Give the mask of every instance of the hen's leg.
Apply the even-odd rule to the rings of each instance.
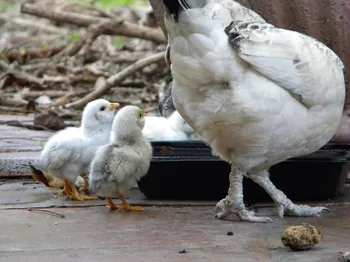
[[[216,211],[219,212],[216,217],[219,218],[223,218],[227,216],[232,213],[237,215],[240,219],[244,221],[257,222],[273,222],[272,218],[266,217],[257,217],[253,211],[248,211],[245,206],[243,200],[243,177],[245,173],[240,170],[239,168],[232,164],[231,165],[231,172],[229,177],[230,181],[230,186],[227,197],[223,199],[217,203],[216,207]]]
[[[329,212],[328,208],[318,206],[316,207],[312,207],[305,205],[298,205],[294,204],[291,200],[289,200],[283,192],[276,188],[272,182],[269,177],[269,173],[265,170],[266,171],[255,172],[257,173],[251,173],[248,177],[265,189],[265,190],[271,197],[276,204],[278,208],[279,217],[283,217],[284,215],[305,216],[318,216],[322,212]]]
[[[130,206],[128,202],[126,200],[122,194],[118,193],[117,194],[118,198],[122,201],[122,205],[119,209],[118,207],[118,211],[123,211],[121,210],[128,211],[143,211],[144,209],[143,207],[139,206]]]
[[[110,211],[114,210],[118,210],[120,207],[119,205],[115,205],[110,197],[106,197],[107,202],[107,206],[106,206]]]
[[[96,200],[99,198],[95,197],[84,195],[79,194],[79,193],[76,188],[74,184],[70,182],[69,182],[71,190],[71,195],[69,197],[70,200],[81,200],[79,201],[88,200]]]

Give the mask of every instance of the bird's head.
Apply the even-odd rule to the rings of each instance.
[[[207,1],[208,0],[163,0],[164,8],[166,14],[170,15],[170,17],[172,17],[173,22],[177,23],[178,21],[179,16],[181,12],[187,9],[204,7],[206,5]]]
[[[109,131],[115,115],[116,114],[116,110],[121,105],[118,103],[112,103],[104,99],[98,99],[88,103],[84,109],[82,119],[82,127],[85,129],[83,130],[93,132],[102,128]]]
[[[145,124],[145,120],[144,116],[147,115],[145,111],[136,106],[131,105],[127,105],[119,110],[115,117],[112,125],[111,138],[112,142],[126,140],[131,143],[138,136],[142,136],[142,130]]]

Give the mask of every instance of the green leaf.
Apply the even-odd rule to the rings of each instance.
[[[41,149],[43,149],[45,145],[45,142],[41,140],[39,142],[39,147],[40,145]]]
[[[72,34],[71,39],[72,42],[76,42],[80,40],[80,36],[78,35],[73,35]]]
[[[117,37],[116,41],[114,43],[114,47],[118,49],[121,48],[124,42],[124,38],[122,37]]]
[[[42,46],[42,50],[43,48],[44,50],[49,48],[48,44],[46,43],[45,42]]]

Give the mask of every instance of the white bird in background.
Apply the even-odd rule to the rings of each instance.
[[[231,164],[230,185],[228,196],[217,204],[218,219],[233,213],[243,220],[248,221],[273,222],[270,217],[259,217],[246,209],[243,200],[242,180],[245,175],[265,189],[277,205],[279,215],[313,216],[329,209],[295,204],[270,181],[268,169],[272,166],[289,158],[307,154],[316,151],[330,140],[335,133],[340,123],[345,98],[344,67],[342,62],[332,50],[315,39],[300,33],[275,27],[267,23],[257,14],[232,0],[163,0],[165,8],[165,24],[169,37],[171,70],[173,75],[172,93],[175,106],[180,114],[210,145],[214,154]]]
[[[119,106],[119,103],[112,103],[103,99],[99,99],[88,103],[84,109],[80,127],[69,127],[57,133],[50,138],[42,151],[38,162],[35,166],[39,169],[45,171],[51,175],[64,180],[64,187],[61,193],[67,195],[69,199],[84,200],[98,199],[97,198],[79,194],[74,184],[78,176],[84,173],[88,174],[91,161],[97,148],[102,145],[108,143],[111,127],[115,114],[116,110]]]
[[[145,137],[151,141],[180,141],[189,140],[194,131],[185,121],[176,110],[167,118],[162,116],[145,116],[145,125],[142,132]]]
[[[160,123],[162,120],[164,123],[163,125],[155,120],[148,121],[147,119],[151,118],[153,116],[146,116],[146,125],[143,131],[146,136],[152,141],[161,140],[169,140],[167,141],[176,140],[202,140],[200,136],[193,130],[177,111],[173,103],[172,94],[172,76],[167,81],[166,91],[163,98],[159,99],[158,108],[163,118],[158,118]],[[181,133],[180,135],[173,137],[169,136],[173,129],[178,130],[175,134]],[[168,126],[169,132],[163,132],[162,126]],[[183,133],[185,133],[187,139],[183,139]],[[164,117],[165,118],[170,121],[163,121]]]
[[[109,210],[142,211],[144,207],[134,206],[130,206],[124,197],[140,178],[147,174],[149,169],[152,156],[152,147],[147,138],[143,136],[142,129],[145,124],[145,112],[136,106],[124,106],[116,115],[112,125],[112,129],[109,144],[99,147],[91,164],[90,176],[89,177],[90,191],[99,196],[105,196],[107,200]],[[110,198],[116,194],[122,202],[122,206],[116,206]]]

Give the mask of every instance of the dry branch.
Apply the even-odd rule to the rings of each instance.
[[[145,58],[138,61],[116,74],[112,76],[105,81],[101,84],[103,78],[101,77],[96,81],[95,88],[93,92],[82,98],[66,105],[67,108],[81,108],[85,106],[89,102],[95,99],[99,98],[109,91],[109,89],[122,81],[127,77],[137,72],[143,68],[151,64],[161,62],[159,61],[164,61],[165,52],[161,52],[154,55]]]
[[[11,70],[11,69],[7,71],[7,72],[0,76],[0,80],[1,79],[9,75],[14,77],[15,79],[20,80],[37,85],[39,87],[45,88],[46,86],[43,79],[38,78],[23,71],[15,70]]]
[[[75,25],[87,27],[93,24],[99,24],[104,21],[107,22],[113,19],[100,18],[87,15],[74,13],[70,12],[64,12],[46,9],[42,7],[30,4],[21,4],[21,12],[24,13],[46,18],[57,22],[74,24]],[[162,31],[160,30],[134,24],[129,22],[123,21],[117,21],[117,25],[113,27],[105,27],[103,32],[104,34],[123,35],[123,36],[140,38],[153,41],[160,43],[166,43],[166,40]]]
[[[39,76],[43,74],[50,66],[55,66],[55,64],[59,62],[64,56],[72,56],[76,55],[85,45],[91,46],[92,42],[103,32],[103,28],[106,27],[113,26],[114,20],[110,21],[104,21],[98,24],[93,24],[88,27],[88,31],[84,37],[76,42],[72,43],[66,47],[63,51],[55,55],[52,60],[47,63],[47,65],[40,68],[35,72],[35,75]]]

